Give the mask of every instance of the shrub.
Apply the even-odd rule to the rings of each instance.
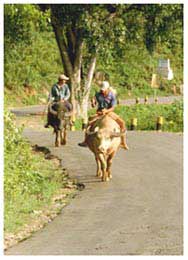
[[[178,132],[182,132],[183,130],[183,100],[179,101],[175,101],[174,103],[170,104],[140,104],[132,106],[124,106],[120,105],[115,108],[115,112],[119,115],[125,120],[127,128],[130,129],[131,123],[131,119],[133,118],[137,118],[138,122],[137,130],[156,130],[156,125],[157,117],[162,116],[164,119],[163,131]],[[76,129],[81,129],[81,120],[76,120]],[[95,113],[95,109],[91,109],[88,114],[89,116]]]
[[[9,232],[13,232],[28,221],[29,214],[34,210],[39,208],[44,205],[48,204],[53,194],[65,184],[63,181],[63,176],[60,169],[57,168],[52,161],[45,160],[43,155],[34,153],[28,142],[22,137],[22,128],[17,128],[14,122],[14,115],[7,111],[5,111],[4,116],[4,186],[5,226],[5,231]]]

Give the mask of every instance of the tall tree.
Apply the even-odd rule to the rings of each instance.
[[[116,5],[100,5],[90,4],[60,5],[54,4],[56,5],[40,5],[40,7],[43,11],[49,8],[51,12],[51,21],[62,60],[65,73],[69,76],[71,85],[71,101],[75,110],[80,111],[81,116],[85,119],[87,116],[87,111],[89,95],[93,76],[96,64],[97,56],[102,54],[105,58],[105,54],[109,52],[110,48],[114,46],[114,42],[121,38],[123,36],[124,38],[126,28],[122,20],[118,14],[118,9]],[[126,6],[128,9],[129,5]]]
[[[87,118],[87,112],[88,100],[93,76],[96,64],[97,57],[102,56],[105,60],[112,50],[121,55],[121,48],[126,48],[126,42],[130,39],[135,39],[135,41],[141,37],[145,43],[148,50],[152,53],[158,40],[165,41],[170,39],[178,23],[182,24],[183,9],[183,5],[174,5],[154,4],[150,5],[144,4],[95,4],[43,4],[39,7],[44,11],[49,8],[51,15],[51,22],[59,49],[65,73],[69,76],[71,85],[71,99],[74,109],[79,111],[83,118]]]

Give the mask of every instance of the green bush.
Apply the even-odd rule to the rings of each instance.
[[[58,74],[62,73],[62,67],[57,46],[52,32],[46,32],[42,33],[36,33],[34,41],[29,45],[24,42],[18,43],[14,49],[5,52],[5,70],[4,74],[5,80],[5,104],[12,105],[12,103],[20,103],[26,105],[30,105],[39,103],[39,98],[45,98],[46,96],[45,90],[49,91],[53,83],[57,81]],[[24,91],[24,84],[27,84],[33,88],[36,92],[36,94],[32,96],[28,96]]]
[[[175,49],[169,49],[168,44],[158,44],[152,56],[148,52],[146,48],[142,42],[132,43],[127,43],[120,57],[116,56],[112,56],[107,60],[103,60],[99,58],[96,70],[101,71],[105,74],[109,74],[110,83],[114,86],[117,91],[118,96],[123,99],[124,98],[129,98],[138,96],[143,98],[145,95],[152,96],[154,95],[154,91],[151,87],[152,74],[157,72],[158,60],[162,58],[165,59],[170,59],[171,64],[174,74],[174,79],[170,81],[166,80],[162,80],[163,88],[157,90],[158,96],[165,96],[174,94],[171,89],[173,85],[179,86],[183,81],[183,58],[182,47],[180,43]],[[131,96],[128,95],[131,93]]]
[[[182,132],[183,130],[183,101],[177,101],[172,104],[168,105],[156,104],[140,104],[133,106],[118,106],[116,107],[115,112],[121,116],[125,121],[128,128],[129,129],[130,129],[131,121],[132,118],[137,118],[138,122],[138,126],[137,127],[138,130],[156,130],[156,127],[157,117],[162,116],[164,119],[163,131],[178,132]]]
[[[161,116],[164,118],[163,131],[176,132],[182,132],[183,130],[183,100],[179,101],[176,101],[173,103],[169,105],[165,104],[140,104],[132,106],[124,106],[120,105],[115,108],[115,112],[121,117],[125,120],[127,128],[130,129],[131,123],[131,119],[136,118],[137,118],[138,122],[137,130],[156,130],[156,127],[157,117]],[[76,120],[76,129],[81,129],[81,124],[82,126],[81,120]],[[95,109],[91,109],[88,114],[89,116],[95,113]]]
[[[5,152],[5,179],[4,186],[6,197],[8,200],[15,197],[18,194],[22,194],[26,192],[33,194],[40,192],[39,188],[41,183],[43,180],[40,174],[39,170],[35,169],[33,165],[33,158],[29,144],[22,138],[21,134],[21,130],[16,127],[12,121],[13,120],[12,116],[9,112],[5,112],[4,123],[5,121],[5,130],[4,134],[5,146],[4,144]]]
[[[5,104],[10,105],[30,105],[40,103],[41,98],[46,97],[45,90],[49,90],[51,86],[57,79],[58,74],[63,72],[63,67],[55,36],[52,30],[52,26],[49,24],[50,16],[49,12],[42,13],[38,9],[37,5],[21,4],[14,5],[8,4],[5,7],[5,31],[4,44],[5,42],[4,65],[5,93]],[[152,74],[156,73],[158,60],[162,58],[165,59],[169,58],[174,74],[174,79],[171,81],[163,81],[163,89],[158,90],[158,95],[161,96],[173,94],[171,89],[173,85],[179,86],[183,81],[183,57],[182,34],[182,27],[179,25],[173,33],[173,37],[168,41],[162,43],[159,38],[152,56],[147,50],[142,37],[138,37],[134,38],[135,33],[130,31],[130,38],[118,46],[114,40],[114,49],[109,48],[107,58],[100,54],[97,59],[96,71],[101,71],[108,75],[111,83],[117,91],[118,95],[121,99],[134,97],[153,96],[154,92],[150,87]],[[24,83],[28,84],[37,92],[32,96],[27,96],[24,90]],[[92,97],[98,87],[93,83],[91,94]],[[138,26],[140,21],[138,16],[135,21],[134,16],[130,18],[132,24],[132,18]],[[138,35],[143,33],[141,30]],[[84,66],[82,71],[84,74]]]
[[[5,201],[4,199],[5,213],[5,231],[12,232],[16,230],[25,223],[28,218],[28,214],[44,205],[48,204],[52,196],[60,188],[64,186],[63,177],[60,169],[57,168],[52,161],[45,160],[43,154],[37,154],[32,151],[32,149],[27,141],[22,138],[22,129],[15,126],[14,121],[14,115],[5,110],[4,117],[4,193]]]

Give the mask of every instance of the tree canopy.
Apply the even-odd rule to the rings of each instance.
[[[36,31],[40,33],[45,32],[50,33],[53,29],[59,51],[64,72],[70,77],[70,82],[72,97],[72,102],[76,102],[80,104],[87,102],[91,88],[91,84],[95,69],[102,66],[105,67],[111,63],[110,71],[116,62],[121,67],[123,81],[129,82],[125,80],[128,74],[128,81],[134,81],[134,78],[130,79],[129,68],[123,68],[123,63],[130,59],[130,49],[140,49],[143,55],[152,57],[156,50],[161,54],[173,53],[177,56],[182,56],[183,40],[183,5],[179,4],[40,4],[38,5],[26,4],[5,5],[5,42],[8,38],[10,44],[22,41],[31,42],[34,36]],[[136,57],[134,57],[135,66],[139,66],[136,62]],[[147,55],[144,49],[149,50]]]

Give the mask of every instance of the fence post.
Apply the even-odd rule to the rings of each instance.
[[[130,130],[136,130],[137,126],[137,118],[133,118],[132,117],[131,122]]]
[[[160,117],[157,117],[157,121],[156,128],[157,131],[162,131],[163,121],[164,123],[164,118],[162,116],[158,116]]]
[[[82,119],[82,131],[85,131],[87,127],[88,123],[88,121],[85,117],[85,119]]]
[[[117,105],[120,105],[120,100],[121,102],[120,98],[117,98]]]
[[[76,120],[74,112],[71,117],[72,125],[71,124],[71,129],[69,130],[74,131],[75,131],[75,118]]]
[[[138,96],[136,99],[136,104],[139,104],[140,100],[140,98]]]
[[[146,105],[148,102],[148,96],[145,96],[145,97],[144,101]]]

